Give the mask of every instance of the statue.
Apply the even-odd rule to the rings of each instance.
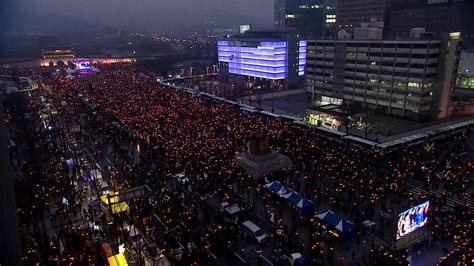
[[[279,170],[279,169],[292,167],[292,163],[289,157],[279,153],[270,149],[269,137],[263,133],[254,133],[249,142],[249,150],[245,152],[237,152],[234,159],[238,166],[242,167],[246,173],[257,179],[263,176],[263,174]]]
[[[250,141],[250,152],[255,155],[264,155],[269,154],[271,153],[269,141],[269,137],[262,133],[257,133],[252,136],[252,137]]]

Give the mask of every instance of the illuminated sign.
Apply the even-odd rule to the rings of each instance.
[[[251,30],[251,25],[240,25],[240,33],[244,33]]]
[[[91,60],[87,59],[76,59],[78,60],[74,60],[74,64],[78,70],[86,69],[90,69],[92,66]]]
[[[396,240],[398,240],[404,237],[426,225],[428,219],[427,215],[429,207],[429,201],[426,201],[399,214],[397,227]]]

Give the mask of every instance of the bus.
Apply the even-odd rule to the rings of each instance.
[[[280,115],[281,118],[286,119],[292,121],[300,121],[303,119],[298,117],[287,115]]]
[[[255,108],[252,108],[242,107],[239,109],[243,112],[242,113],[247,115],[252,114],[258,112]]]
[[[430,140],[434,140],[441,139],[446,137],[451,133],[452,129],[452,128],[447,127],[443,127],[441,128],[440,128],[426,132],[428,135],[430,139]]]
[[[344,138],[351,144],[362,147],[367,148],[373,149],[374,148],[378,145],[378,143],[368,140],[354,136],[348,135],[344,136]]]
[[[429,140],[429,136],[428,134],[420,133],[421,134],[417,134],[402,138],[403,141],[404,139],[407,143],[408,148],[409,147],[422,144]]]
[[[377,145],[377,147],[385,151],[398,150],[406,146],[407,144],[406,140],[400,139],[380,144]]]
[[[280,119],[282,117],[278,114],[272,113],[273,112],[263,111],[259,111],[259,113],[265,115],[276,119]]]
[[[327,138],[334,140],[339,140],[345,139],[343,138],[349,134],[333,130],[328,129],[324,127],[316,127],[317,130],[319,134]]]

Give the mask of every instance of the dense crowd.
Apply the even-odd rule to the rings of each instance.
[[[118,150],[128,151],[129,147],[123,147],[123,143],[141,146],[140,162],[122,158],[117,152],[113,159],[122,163],[110,180],[115,189],[147,184],[159,193],[160,202],[139,202],[131,205],[130,215],[139,218],[143,230],[153,230],[153,213],[159,213],[169,228],[180,217],[189,217],[193,224],[199,224],[198,217],[201,211],[198,200],[188,195],[207,195],[217,191],[230,200],[249,204],[251,209],[256,203],[233,193],[228,187],[237,181],[239,188],[257,187],[257,199],[266,197],[262,188],[263,180],[257,181],[245,174],[233,161],[235,153],[246,150],[251,136],[258,131],[269,135],[272,149],[289,156],[293,162],[292,168],[265,175],[266,180],[279,180],[298,191],[304,183],[303,195],[319,204],[323,204],[353,220],[359,232],[363,220],[383,221],[383,213],[390,213],[387,224],[396,223],[396,214],[426,198],[432,199],[432,216],[430,241],[453,241],[455,249],[441,260],[441,264],[453,260],[467,261],[472,259],[473,235],[472,214],[468,206],[459,206],[453,213],[444,209],[448,197],[474,197],[469,192],[473,177],[472,156],[466,144],[473,132],[463,132],[445,142],[435,143],[434,148],[429,150],[422,147],[406,148],[401,152],[380,152],[351,146],[321,137],[310,129],[285,120],[270,119],[260,114],[247,115],[240,112],[236,107],[204,97],[197,97],[184,92],[163,87],[146,74],[122,66],[108,69],[97,75],[70,80],[36,72],[31,74],[43,82],[43,88],[54,96],[59,110],[63,100],[71,113],[84,107],[83,97],[87,97],[93,105],[95,117],[89,119],[91,135],[97,145],[94,157],[100,158],[102,142],[110,143]],[[199,226],[178,234],[182,243],[189,243],[188,247],[180,249],[165,238],[158,240],[161,249],[167,249],[176,264],[193,262],[193,257],[205,262],[209,256],[211,248],[231,241],[230,235],[238,232],[209,233]],[[51,167],[45,175],[54,176],[52,183],[44,184],[48,189],[60,188],[58,195],[70,195],[74,189],[67,181],[63,184],[59,168],[53,171],[55,163],[51,160]],[[420,181],[428,188],[443,186],[446,196],[410,194],[406,184],[409,179]],[[392,253],[384,250],[372,250],[365,262],[374,265],[385,262]],[[179,173],[183,173],[190,179],[189,183],[169,191],[162,189]],[[83,234],[82,229],[69,227],[67,233]],[[321,243],[319,236],[309,241]],[[91,245],[82,244],[80,248],[85,249]],[[203,222],[208,219],[204,210]],[[468,153],[467,158],[460,156],[464,153]],[[51,157],[57,149],[52,148]],[[298,240],[291,246],[298,246]],[[47,161],[53,158],[40,158]]]

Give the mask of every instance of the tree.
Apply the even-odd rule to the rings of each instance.
[[[364,132],[365,139],[368,139],[368,134],[373,132],[376,127],[376,122],[371,120],[368,112],[364,112],[361,117],[361,126]]]

